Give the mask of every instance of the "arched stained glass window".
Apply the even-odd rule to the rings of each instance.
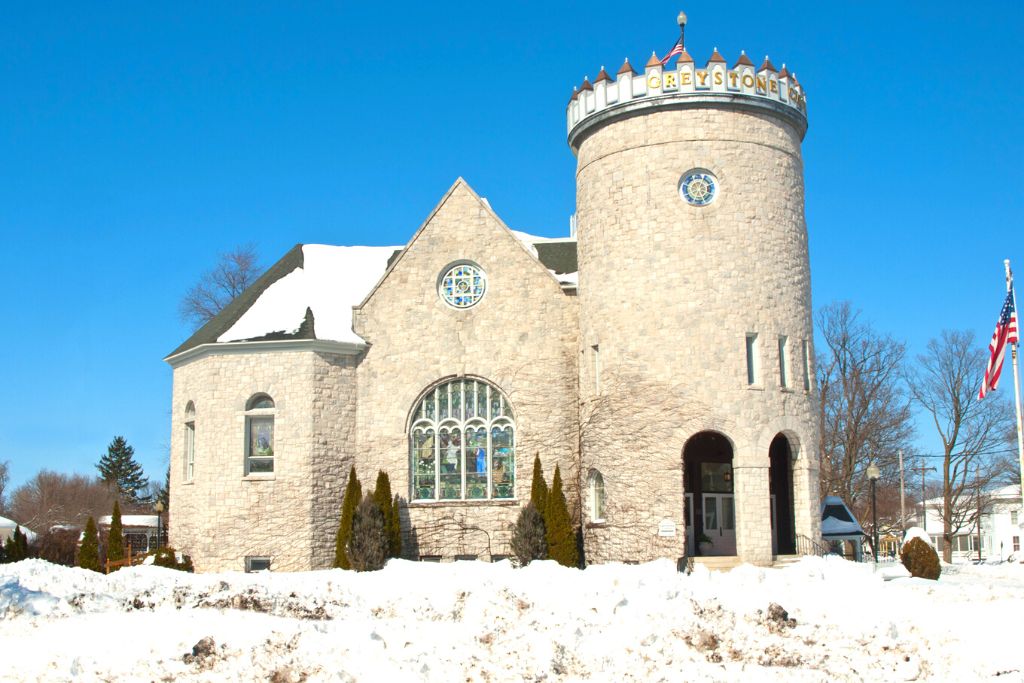
[[[515,428],[513,412],[507,400],[497,388],[482,380],[465,378],[439,384],[424,394],[415,409],[410,429],[411,500],[469,500],[510,499],[515,497]]]

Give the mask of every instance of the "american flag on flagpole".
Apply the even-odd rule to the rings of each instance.
[[[679,38],[675,44],[664,58],[661,59],[661,64],[664,65],[673,57],[682,54],[683,50],[683,45],[682,38]]]
[[[982,400],[988,392],[996,390],[1000,377],[1007,345],[1019,343],[1019,335],[1017,317],[1014,305],[1012,282],[1003,306],[991,341],[989,346],[990,356],[978,397]]]

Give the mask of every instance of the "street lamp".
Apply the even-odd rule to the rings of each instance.
[[[867,476],[871,483],[872,505],[873,548],[874,561],[877,565],[878,559],[878,541],[877,518],[876,495],[876,483],[880,476],[880,470],[872,461],[867,468]]]
[[[157,522],[157,550],[162,546],[162,533],[161,528],[162,514],[165,508],[163,502],[158,500],[154,506],[158,518]]]

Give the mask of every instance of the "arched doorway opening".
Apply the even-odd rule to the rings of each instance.
[[[733,485],[733,450],[729,439],[717,432],[705,431],[692,436],[684,447],[683,456],[684,462],[685,516],[687,528],[687,554],[710,556],[736,556],[736,521]]]
[[[771,499],[772,545],[773,555],[781,555],[796,554],[796,548],[793,485],[793,452],[788,439],[781,432],[773,440],[769,448],[770,467],[769,474],[769,484]]]

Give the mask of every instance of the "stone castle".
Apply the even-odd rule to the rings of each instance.
[[[717,49],[702,67],[684,49],[682,34],[670,69],[654,56],[639,75],[627,61],[613,78],[603,69],[574,92],[567,108],[568,143],[578,160],[575,229],[567,239],[540,238],[511,230],[461,178],[455,182],[404,247],[296,246],[232,303],[172,353],[171,544],[191,554],[198,571],[329,568],[344,486],[352,466],[367,489],[383,469],[400,497],[404,557],[423,560],[498,559],[509,555],[510,528],[529,496],[533,460],[538,454],[549,479],[558,465],[589,563],[718,554],[762,565],[819,536],[816,390],[801,147],[807,125],[805,95],[795,76],[765,60],[758,68],[743,54],[731,69]]]

